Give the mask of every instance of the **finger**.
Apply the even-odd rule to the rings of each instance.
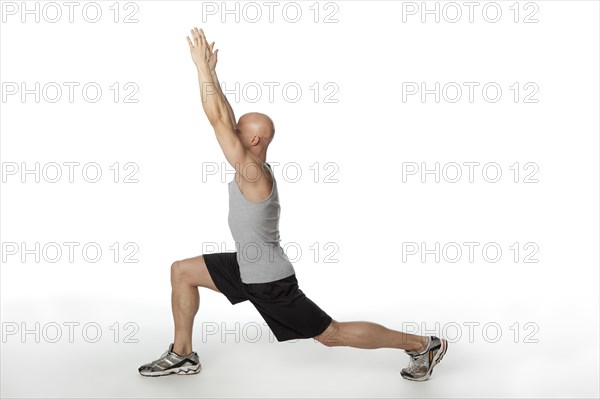
[[[193,28],[195,29],[195,33],[197,36],[200,44],[204,44],[203,41],[202,35],[201,37],[199,30],[197,29],[199,28]]]
[[[190,36],[186,36],[187,41],[189,45],[190,49],[193,49],[193,45],[189,37]]]
[[[202,46],[202,38],[201,38],[199,33],[198,32],[198,28],[194,28],[194,35],[196,35],[196,45],[200,46],[201,44]]]
[[[210,48],[211,52],[212,52],[214,48],[215,42],[211,42],[213,43],[210,45]]]
[[[215,59],[217,62],[218,60],[218,50],[219,52],[218,48],[214,53]]]
[[[202,29],[200,29],[200,34],[202,39],[205,44],[207,43],[207,41],[204,33]]]
[[[191,29],[191,33],[193,40],[194,45],[197,46],[198,44],[198,40],[195,32],[194,29]]]

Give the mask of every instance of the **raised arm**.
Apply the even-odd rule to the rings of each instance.
[[[192,58],[197,68],[202,106],[209,121],[215,132],[218,141],[228,162],[237,170],[250,160],[247,152],[235,132],[236,121],[231,107],[221,89],[215,70],[218,50],[213,53],[214,43],[209,46],[202,30],[195,28],[191,30],[193,42],[187,37]]]
[[[216,64],[218,60],[218,50],[213,52],[209,61],[209,67],[213,80],[215,83],[221,97],[227,108],[234,127],[236,126],[236,119],[232,108],[227,98],[223,92],[216,73]],[[211,52],[214,47],[214,42],[210,46]]]

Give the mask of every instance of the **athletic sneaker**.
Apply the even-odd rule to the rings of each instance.
[[[138,371],[144,376],[162,376],[172,374],[180,374],[187,375],[200,373],[201,367],[197,353],[193,352],[185,356],[181,356],[172,351],[173,349],[173,343],[171,343],[167,351],[163,353],[159,359],[139,367]]]
[[[447,340],[438,338],[439,337],[431,336],[429,342],[426,348],[422,352],[418,353],[414,351],[405,351],[410,357],[410,361],[408,367],[402,369],[401,374],[405,379],[416,381],[424,381],[429,379],[435,366],[441,361],[447,350],[448,344]]]

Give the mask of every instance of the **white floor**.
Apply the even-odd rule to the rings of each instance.
[[[45,301],[21,299],[17,302],[2,300],[3,336],[1,363],[1,397],[258,397],[598,397],[598,351],[597,318],[586,319],[588,312],[556,307],[535,318],[540,328],[531,338],[538,339],[539,343],[524,343],[525,337],[522,333],[516,344],[508,321],[477,316],[481,323],[470,341],[467,328],[463,325],[462,336],[450,345],[447,355],[436,369],[430,381],[421,383],[403,380],[398,371],[408,363],[408,358],[401,350],[389,349],[365,350],[350,348],[327,348],[311,340],[281,343],[269,340],[268,330],[264,326],[259,339],[257,327],[264,323],[249,303],[232,306],[216,293],[202,289],[201,308],[195,327],[194,348],[200,355],[203,371],[200,375],[151,378],[141,377],[137,371],[139,365],[156,358],[165,350],[171,339],[170,311],[168,301],[159,302],[157,298],[147,302],[89,298],[75,301],[61,295]],[[342,320],[373,320],[392,328],[403,327],[391,306],[369,310],[366,303],[364,308],[337,312],[336,317]],[[10,334],[11,320],[40,320],[39,344],[35,334]],[[487,320],[496,320],[503,334],[497,343],[492,343],[494,332],[488,329],[488,339],[483,339],[481,327]],[[133,314],[137,315],[134,321],[139,328],[133,336],[137,343],[125,343],[125,324]],[[102,337],[95,343],[85,341],[94,339],[95,329],[89,328],[85,339],[82,334],[82,325],[93,320],[102,329]],[[508,303],[513,320],[525,320],[530,309]],[[74,327],[73,342],[69,342],[69,330],[63,323],[77,320],[79,325]],[[585,326],[586,321],[592,330],[569,331],[569,325]],[[426,318],[434,303],[422,303],[422,313]],[[58,330],[53,322],[63,326],[61,339],[53,344]],[[114,321],[120,322],[120,335],[115,338]],[[419,311],[411,308],[406,320],[416,317]],[[447,329],[448,338],[456,337],[456,330]],[[33,321],[25,327],[35,330]],[[223,336],[224,327],[232,332]],[[567,337],[579,337],[579,343]]]

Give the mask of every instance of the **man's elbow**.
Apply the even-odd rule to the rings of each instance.
[[[232,126],[231,120],[226,116],[221,114],[217,114],[210,117],[208,118],[211,125],[217,134],[224,131],[228,130],[232,130],[235,128]]]
[[[221,113],[219,112],[207,112],[206,115],[209,122],[213,128],[221,123],[222,117]]]

